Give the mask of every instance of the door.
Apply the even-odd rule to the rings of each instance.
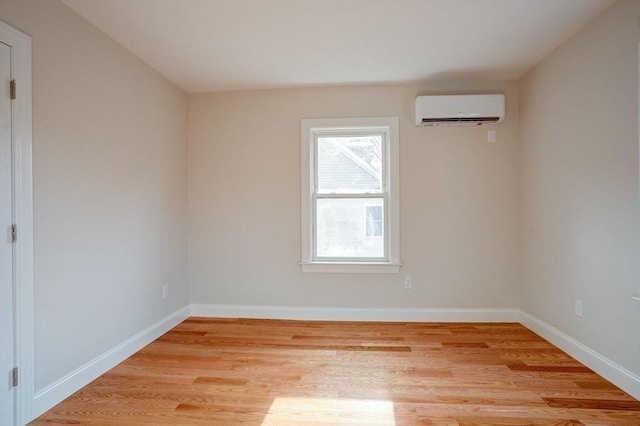
[[[11,48],[0,41],[0,425],[11,425],[15,423],[16,392],[14,387],[12,370],[16,366],[15,335],[16,337],[15,322],[14,273],[13,269],[14,261],[12,226],[13,222],[12,167],[12,104],[10,97],[11,65]]]

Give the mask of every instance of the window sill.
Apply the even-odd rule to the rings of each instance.
[[[303,272],[320,273],[387,273],[391,274],[400,272],[401,263],[379,262],[301,262],[300,264]]]

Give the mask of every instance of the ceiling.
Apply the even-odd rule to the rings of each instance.
[[[473,79],[508,80],[519,77],[612,3],[612,0],[108,0],[62,0],[66,4],[183,89],[190,93],[303,86],[402,82],[432,79],[465,80]]]

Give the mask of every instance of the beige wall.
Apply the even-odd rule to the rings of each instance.
[[[639,307],[630,297],[635,292],[640,292],[638,269],[640,236],[638,222],[638,117],[637,54],[639,35],[637,18],[639,2],[635,0],[621,0],[614,5],[539,64],[520,81],[520,119],[522,151],[523,239],[523,257],[521,299],[522,309],[550,324],[630,370],[640,374]],[[578,317],[573,314],[575,298],[584,300],[584,317]]]
[[[339,307],[514,308],[518,306],[519,254],[519,199],[517,90],[514,82],[456,83],[316,88],[189,95],[189,271],[191,303],[249,305]],[[400,194],[401,216],[401,274],[317,274],[300,272],[300,118],[356,117],[361,116],[400,116]],[[507,93],[507,120],[499,125],[480,127],[417,128],[413,123],[413,99],[419,94],[446,92],[488,92]],[[406,291],[401,283],[403,275],[412,275],[414,288]],[[498,143],[487,144],[488,128],[496,128]]]
[[[44,387],[186,304],[186,95],[172,84],[58,1],[1,0],[0,19],[33,36],[33,159],[34,179],[36,391]],[[164,283],[170,285],[170,298],[162,299],[161,288]]]
[[[518,82],[449,82],[379,86],[355,86],[187,95],[56,0],[1,0],[0,19],[33,36],[34,98],[34,168],[36,327],[36,385],[37,391],[187,303],[187,274],[191,303],[276,306],[441,308],[522,308],[639,374],[638,309],[629,296],[638,291],[638,217],[637,0],[621,0]],[[300,265],[300,118],[400,116],[401,274],[302,274]],[[497,126],[433,128],[416,128],[412,122],[414,96],[419,94],[491,92],[507,94],[507,121]],[[572,315],[574,298],[585,300],[585,314],[581,319]],[[487,129],[496,128],[498,143],[487,144]],[[414,289],[402,287],[402,277],[413,276]],[[161,285],[170,284],[170,298],[161,299]]]

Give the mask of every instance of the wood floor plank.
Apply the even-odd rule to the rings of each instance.
[[[520,324],[336,322],[282,321],[191,317],[34,421],[33,425],[60,424],[113,425],[387,425],[395,426],[434,425],[446,426],[503,425],[557,426],[562,425],[640,425],[640,402],[630,396]]]
[[[592,399],[570,398],[552,398],[546,397],[542,399],[551,407],[560,408],[592,408],[600,410],[624,410],[622,411],[631,410],[640,412],[640,401],[626,401],[603,399]]]

